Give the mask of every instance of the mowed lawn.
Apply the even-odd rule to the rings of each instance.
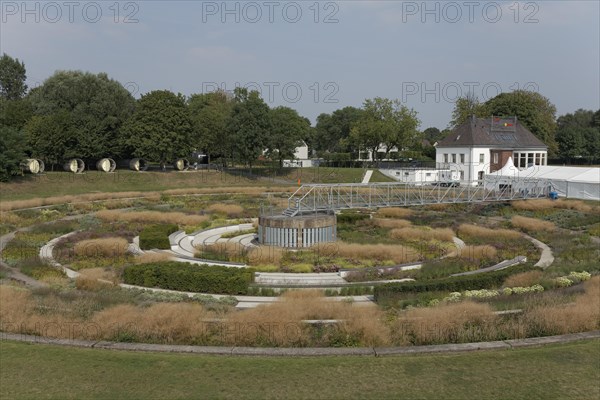
[[[146,353],[72,348],[0,341],[0,399],[24,398],[91,398],[122,399],[220,398],[233,399],[254,398],[363,399],[600,399],[600,339],[568,344],[526,349],[433,355],[415,355],[377,358],[371,357],[265,358]]]
[[[100,192],[156,191],[181,188],[231,187],[233,191],[236,186],[297,186],[298,180],[302,183],[360,183],[366,170],[361,168],[323,168],[306,168],[300,169],[288,168],[281,171],[277,170],[256,169],[251,177],[246,170],[236,170],[228,172],[211,171],[161,172],[154,171],[144,172],[136,172],[125,170],[118,170],[114,173],[108,174],[95,171],[88,171],[84,174],[75,174],[64,172],[49,172],[40,176],[28,175],[15,179],[7,183],[0,182],[1,200],[5,201]],[[392,180],[375,169],[370,182],[388,182]]]

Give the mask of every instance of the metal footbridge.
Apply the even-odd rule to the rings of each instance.
[[[396,206],[406,206],[439,204],[496,202],[547,197],[552,189],[551,181],[540,179],[525,179],[521,178],[509,179],[504,178],[500,181],[487,179],[473,183],[469,182],[454,182],[430,184],[418,183],[377,183],[359,184],[355,183],[341,184],[315,184],[303,185],[299,188],[288,198],[288,207],[283,211],[283,215],[291,217],[301,214],[359,208],[374,208]]]

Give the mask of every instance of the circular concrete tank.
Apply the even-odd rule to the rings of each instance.
[[[292,248],[297,248],[308,247],[320,243],[335,242],[337,234],[337,223],[335,214],[317,213],[319,214],[309,214],[290,217],[283,215],[259,216],[258,233],[258,240],[260,244],[265,245]]]

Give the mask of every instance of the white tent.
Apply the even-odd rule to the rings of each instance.
[[[589,200],[600,200],[600,168],[586,167],[541,166],[535,166],[522,170],[517,169],[514,165],[510,157],[505,166],[501,169],[488,175],[491,181],[499,182],[502,178],[521,179],[541,179],[549,181],[552,186],[552,190],[556,191],[561,197],[574,198]]]

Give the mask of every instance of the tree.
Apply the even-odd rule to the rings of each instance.
[[[559,157],[570,160],[575,157],[587,157],[591,162],[599,157],[600,149],[600,129],[597,117],[600,113],[589,110],[578,109],[573,114],[569,113],[559,117],[557,120],[556,140],[558,144]]]
[[[354,143],[372,153],[375,160],[381,144],[385,145],[385,157],[394,146],[399,150],[406,147],[410,144],[414,144],[418,134],[416,129],[420,123],[416,116],[416,112],[407,108],[400,104],[399,100],[393,100],[382,98],[366,99],[363,108],[363,112],[359,120],[352,129],[351,138]]]
[[[28,98],[24,98],[15,100],[10,100],[0,97],[0,125],[10,126],[21,130],[33,114],[32,106]]]
[[[517,90],[510,93],[502,93],[495,97],[489,100],[485,104],[485,116],[516,116],[520,122],[524,125],[539,139],[545,143],[548,147],[549,157],[555,156],[557,152],[557,145],[555,139],[555,135],[557,127],[556,120],[556,107],[545,97],[538,93],[524,90]]]
[[[221,91],[204,94],[194,94],[188,100],[188,108],[193,128],[192,142],[197,148],[202,150],[209,158],[209,163],[212,155],[227,156],[231,150],[231,141],[227,138],[228,133],[227,126],[233,106],[233,102],[228,97],[226,93]]]
[[[171,162],[180,157],[188,157],[193,150],[192,142],[192,123],[186,105],[185,96],[165,90],[157,90],[141,96],[137,103],[136,110],[132,116],[124,125],[122,129],[125,143],[128,149],[134,156],[161,163],[163,169],[166,163]]]
[[[310,123],[307,119],[300,116],[297,111],[290,108],[281,106],[271,110],[271,121],[272,125],[270,134],[267,141],[268,153],[270,157],[276,156],[279,162],[279,167],[282,168],[284,159],[293,159],[295,149],[298,145],[307,135],[310,130]]]
[[[481,104],[475,93],[470,92],[456,100],[450,124],[451,129],[453,129],[467,121],[468,118],[473,115],[477,117],[484,117],[488,116],[485,105]]]
[[[9,100],[17,100],[22,98],[25,94],[27,90],[26,79],[26,70],[23,62],[13,58],[4,53],[2,57],[0,57],[0,97]]]
[[[257,91],[248,92],[246,88],[235,88],[235,102],[228,125],[228,131],[231,138],[235,155],[239,160],[249,166],[251,174],[253,164],[262,153],[267,146],[267,142],[268,136],[272,129],[269,106],[263,100]]]
[[[357,123],[361,116],[363,110],[353,107],[347,107],[335,111],[331,114],[322,114],[318,116],[315,131],[315,135],[314,146],[317,151],[334,153],[339,152],[345,152],[353,150],[349,139],[352,127]]]
[[[63,161],[70,158],[75,158],[79,156],[76,147],[78,139],[78,133],[73,122],[71,113],[65,110],[61,110],[57,112],[49,115],[40,115],[34,116],[29,120],[24,129],[26,133],[27,140],[33,157],[43,159],[47,164],[52,165],[59,164]]]
[[[109,78],[103,73],[96,75],[89,73],[77,71],[59,71],[49,78],[39,87],[32,90],[29,95],[34,114],[40,116],[50,116],[57,114],[67,113],[72,124],[71,128],[77,132],[76,140],[68,144],[70,153],[82,158],[96,159],[109,156],[113,157],[121,155],[122,151],[120,136],[120,130],[123,124],[132,113],[135,105],[135,101],[129,92],[118,82]]]
[[[0,181],[7,181],[12,176],[21,173],[20,164],[25,157],[25,142],[20,131],[12,127],[6,126],[0,126]]]

